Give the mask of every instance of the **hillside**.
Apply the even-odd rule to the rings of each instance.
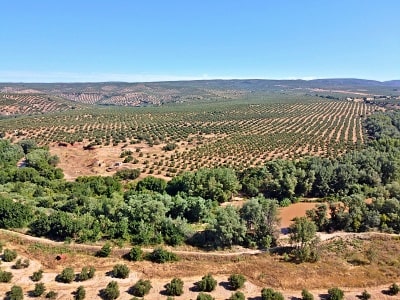
[[[385,82],[357,79],[320,79],[307,81],[303,80],[265,80],[250,79],[246,80],[209,80],[141,83],[111,82],[89,83],[0,83],[0,93],[9,99],[11,94],[16,95],[34,95],[41,94],[45,97],[68,100],[77,103],[103,105],[132,106],[159,105],[166,103],[194,102],[212,100],[238,99],[248,97],[282,94],[286,93],[300,95],[311,93],[327,94],[342,97],[354,95],[362,96],[387,95],[400,96],[400,92],[396,89],[400,86],[400,81],[396,80]],[[17,112],[24,113],[24,109]]]

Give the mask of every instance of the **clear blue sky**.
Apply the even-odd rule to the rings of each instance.
[[[381,80],[400,79],[400,0],[262,0],[258,1],[224,0],[140,1],[104,0],[3,0],[1,5],[0,28],[0,82],[104,81],[140,81],[225,78],[315,78],[352,77]]]

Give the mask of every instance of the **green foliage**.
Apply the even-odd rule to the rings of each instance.
[[[336,287],[332,288],[331,287],[328,291],[328,300],[340,300],[344,299],[344,292],[340,289]]]
[[[177,144],[173,143],[169,143],[162,147],[162,150],[167,151],[171,151],[175,150],[178,146]]]
[[[36,283],[35,286],[34,290],[32,291],[32,295],[35,297],[39,297],[44,294],[44,293],[46,289],[44,283]]]
[[[113,277],[117,278],[121,278],[123,279],[128,277],[130,272],[130,270],[128,266],[124,264],[118,264],[113,267]]]
[[[140,246],[133,246],[127,256],[130,261],[141,261],[143,258],[143,251]]]
[[[173,278],[170,283],[166,284],[165,286],[167,295],[174,296],[179,296],[183,294],[183,285],[184,285],[183,281],[179,278]]]
[[[23,291],[21,287],[19,286],[13,285],[15,286],[12,286],[10,291],[8,292],[7,293],[7,300],[22,300],[24,298],[23,293]]]
[[[314,300],[314,296],[306,289],[303,289],[301,294],[302,296],[302,300]]]
[[[92,266],[88,267],[84,266],[81,271],[78,275],[77,280],[80,281],[84,281],[93,278],[95,274],[95,268]]]
[[[224,207],[218,207],[215,213],[215,218],[211,220],[208,229],[213,239],[211,245],[219,247],[230,247],[233,245],[238,245],[242,243],[246,234],[246,227],[244,221],[240,217],[238,212],[235,207],[228,205],[230,206]]]
[[[309,220],[306,217],[294,218],[294,223],[290,227],[290,240],[292,244],[296,247],[293,253],[297,261],[302,262],[315,262],[319,258],[318,251],[318,240],[316,236],[316,226],[314,222]]]
[[[2,283],[6,283],[10,282],[13,276],[14,275],[10,272],[5,271],[1,270],[0,271],[0,282]]]
[[[133,180],[139,177],[141,173],[141,170],[139,169],[121,169],[123,170],[118,170],[115,175],[116,177],[121,179],[124,180]]]
[[[397,295],[400,291],[400,287],[397,283],[393,283],[389,288],[388,291],[390,295]]]
[[[21,258],[19,259],[18,259],[13,267],[16,269],[21,269],[29,267],[30,263],[29,259],[24,259],[23,262]]]
[[[130,291],[134,296],[141,297],[147,295],[152,287],[150,280],[147,280],[139,279],[131,289]]]
[[[0,166],[4,168],[6,167],[15,166],[19,159],[20,159],[24,156],[23,150],[19,145],[15,145],[11,144],[8,140],[5,140],[0,138]]]
[[[238,291],[234,293],[233,293],[228,300],[244,300],[246,299],[244,294],[242,292]]]
[[[284,300],[284,299],[283,295],[279,292],[274,290],[271,288],[263,288],[261,292],[261,299],[264,300]]]
[[[200,291],[209,292],[213,291],[216,287],[217,286],[217,282],[213,277],[211,274],[206,274],[208,275],[203,276],[201,280],[197,284],[198,288]]]
[[[20,140],[22,141],[18,142],[18,146],[19,144],[23,150],[24,154],[27,154],[33,150],[37,148],[37,143],[33,140],[29,139],[27,140]]]
[[[243,286],[246,281],[246,279],[244,275],[240,274],[233,274],[229,276],[228,281],[231,287],[235,290],[239,289],[239,288],[243,287]]]
[[[359,299],[363,300],[367,300],[371,299],[371,295],[372,294],[368,293],[365,289],[362,294],[359,296],[358,295]]]
[[[23,204],[18,202],[13,201],[12,199],[6,198],[2,195],[0,195],[0,228],[20,228],[25,227],[28,222],[32,219],[32,212],[29,206]]]
[[[159,193],[163,193],[165,191],[167,184],[165,180],[160,178],[157,178],[152,176],[148,176],[141,180],[139,181],[136,186],[136,190],[139,191],[151,191]]]
[[[3,253],[3,261],[8,262],[10,262],[16,259],[17,257],[17,252],[15,250],[5,249]]]
[[[151,253],[147,255],[147,259],[151,261],[156,263],[160,263],[173,262],[178,260],[178,256],[175,254],[164,249],[160,247],[156,247]]]
[[[58,294],[54,291],[50,291],[46,294],[45,298],[48,299],[56,299]]]
[[[81,300],[85,299],[86,295],[86,291],[84,287],[83,286],[79,286],[75,292],[74,293],[74,299],[77,300]]]
[[[196,300],[213,300],[216,298],[214,298],[209,294],[201,292],[197,295]]]
[[[107,242],[108,243],[105,243],[102,247],[96,254],[97,257],[108,257],[111,253],[112,247],[111,249],[111,244]]]
[[[115,281],[111,281],[101,293],[104,300],[111,300],[116,299],[119,297],[120,293],[118,283]]]
[[[30,277],[32,281],[36,282],[41,280],[43,276],[43,270],[41,269],[39,270],[34,272],[31,277]]]
[[[74,280],[75,276],[74,270],[72,268],[68,267],[66,268],[64,268],[62,272],[58,275],[57,274],[56,280],[60,282],[66,283],[70,283]]]

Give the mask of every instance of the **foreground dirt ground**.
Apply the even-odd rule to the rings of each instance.
[[[382,293],[391,283],[400,281],[399,258],[400,243],[397,237],[371,234],[349,235],[334,238],[325,243],[320,262],[313,264],[297,264],[283,261],[283,256],[276,254],[248,254],[232,253],[225,255],[212,252],[203,252],[186,250],[179,253],[181,258],[178,263],[154,264],[146,261],[138,262],[128,262],[121,257],[129,251],[129,245],[125,248],[114,247],[112,256],[108,258],[97,258],[93,255],[100,246],[88,245],[63,244],[46,240],[36,239],[2,230],[0,234],[0,240],[5,243],[5,248],[16,249],[20,258],[29,258],[30,266],[26,269],[17,270],[12,268],[14,262],[8,263],[2,262],[1,269],[12,272],[14,276],[11,283],[0,283],[0,298],[15,284],[22,287],[27,298],[31,298],[28,293],[33,290],[35,284],[29,277],[41,267],[44,271],[43,281],[47,291],[53,290],[58,293],[57,299],[73,299],[73,292],[82,284],[86,290],[86,299],[100,299],[99,293],[112,279],[118,282],[121,294],[118,299],[133,299],[128,292],[139,278],[150,279],[153,287],[145,299],[166,299],[164,285],[174,277],[180,277],[184,282],[184,294],[174,299],[196,299],[198,292],[195,285],[205,274],[210,273],[218,280],[217,289],[211,293],[215,299],[228,299],[233,292],[227,288],[227,279],[231,273],[243,273],[248,280],[241,290],[248,299],[260,299],[260,292],[263,287],[271,287],[283,293],[286,299],[295,299],[299,297],[303,288],[309,289],[317,299],[327,294],[327,289],[336,286],[341,287],[345,292],[346,299],[355,299],[365,289],[373,295],[372,299],[399,299],[394,296],[389,296]],[[72,267],[77,275],[83,266],[93,265],[97,270],[94,278],[84,282],[74,282],[67,284],[56,282],[55,277],[66,267]],[[116,263],[127,264],[131,271],[129,278],[125,279],[112,278],[108,273]],[[375,252],[372,262],[367,261],[365,251],[372,248]],[[61,253],[65,253],[65,259],[58,261],[54,258]]]

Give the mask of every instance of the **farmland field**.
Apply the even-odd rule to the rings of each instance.
[[[280,96],[282,98],[260,98],[229,101],[206,102],[195,104],[178,104],[159,107],[125,108],[113,107],[85,109],[37,116],[22,116],[18,118],[0,120],[0,127],[6,136],[14,140],[25,139],[34,139],[40,144],[46,144],[61,158],[61,162],[71,166],[76,156],[85,156],[84,146],[91,146],[92,152],[86,156],[88,160],[84,165],[90,165],[90,161],[97,160],[104,161],[103,170],[81,171],[85,174],[104,173],[105,169],[120,159],[121,151],[129,151],[132,157],[131,161],[122,165],[128,168],[141,168],[143,173],[169,177],[186,170],[194,170],[204,167],[226,166],[238,169],[261,165],[268,160],[281,158],[298,159],[305,156],[314,155],[325,157],[335,157],[350,149],[360,148],[364,141],[362,120],[378,108],[364,103],[322,99],[310,96],[301,98]],[[162,150],[167,145],[173,145],[172,151]],[[80,174],[66,174],[72,178]]]

